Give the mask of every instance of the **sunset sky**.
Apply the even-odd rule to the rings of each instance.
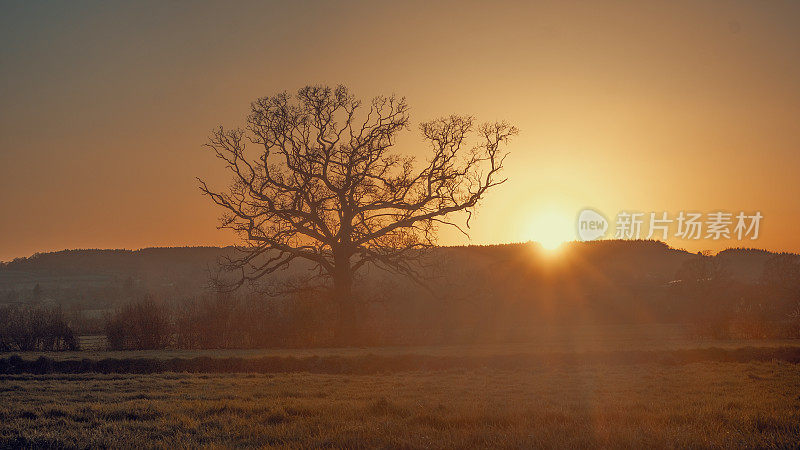
[[[507,119],[522,131],[511,145],[505,173],[510,181],[487,196],[472,223],[472,243],[498,243],[536,240],[543,217],[572,223],[580,210],[590,206],[613,220],[618,211],[760,212],[764,216],[758,241],[668,240],[669,244],[694,251],[741,246],[800,252],[800,67],[800,1],[626,2],[290,2],[169,2],[0,2],[0,260],[67,248],[137,248],[153,246],[222,245],[235,242],[231,234],[215,229],[220,211],[198,192],[196,176],[223,187],[228,175],[203,144],[215,125],[242,126],[252,99],[309,84],[346,84],[361,98],[392,93],[408,97],[414,123],[453,113],[473,114],[483,120]],[[423,158],[425,149],[414,126],[402,149]],[[467,243],[456,233],[443,233],[442,244]]]

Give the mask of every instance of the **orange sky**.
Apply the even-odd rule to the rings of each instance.
[[[393,92],[407,96],[415,122],[450,113],[471,113],[484,120],[507,119],[522,129],[507,162],[508,183],[489,195],[472,223],[474,244],[537,239],[531,224],[540,211],[554,210],[571,217],[590,206],[612,217],[620,210],[657,211],[761,211],[764,217],[759,241],[669,241],[674,246],[695,250],[742,245],[799,252],[800,190],[800,2],[674,2],[584,2],[532,3],[415,2],[243,3],[232,5],[192,2],[41,4],[4,4],[0,23],[0,260],[63,248],[125,248],[232,243],[231,236],[215,229],[219,212],[198,191],[194,177],[201,176],[220,186],[227,176],[203,144],[214,125],[242,125],[251,99],[313,83],[345,83],[361,97]],[[442,243],[463,243],[456,233],[445,233]],[[417,140],[405,139],[409,152],[421,154]]]

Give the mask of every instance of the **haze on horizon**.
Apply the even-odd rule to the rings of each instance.
[[[201,2],[85,2],[50,4],[1,2],[0,29],[0,261],[37,252],[73,248],[136,248],[153,246],[224,245],[235,243],[232,235],[215,229],[220,211],[199,194],[195,177],[200,176],[222,187],[228,176],[203,145],[215,125],[240,126],[253,99],[313,83],[346,84],[362,99],[393,92],[408,97],[414,123],[452,113],[475,114],[479,120],[506,119],[520,128],[504,172],[509,182],[488,195],[472,222],[472,244],[537,240],[536,222],[544,213],[570,219],[587,206],[612,216],[619,211],[759,211],[765,216],[758,241],[666,241],[692,251],[740,246],[800,252],[800,236],[794,232],[800,217],[800,183],[797,179],[800,153],[800,2],[606,2],[406,3],[373,2],[321,3],[238,2],[230,6]],[[413,127],[398,149],[425,157]],[[442,235],[441,244],[468,243],[455,231]]]

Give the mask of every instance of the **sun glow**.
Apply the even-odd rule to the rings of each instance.
[[[544,248],[548,250],[556,250],[562,243],[575,239],[574,221],[569,215],[559,211],[553,210],[548,210],[535,214],[530,221],[530,235],[532,240],[537,242]]]

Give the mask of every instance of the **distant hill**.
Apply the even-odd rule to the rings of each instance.
[[[432,250],[427,259],[427,290],[405,278],[371,268],[361,275],[357,283],[360,294],[375,314],[389,315],[409,326],[426,327],[425,321],[436,320],[445,330],[450,322],[453,329],[464,329],[476,324],[491,328],[493,322],[523,327],[532,321],[560,322],[569,321],[674,321],[690,304],[676,300],[675,283],[679,272],[699,256],[656,241],[607,241],[567,243],[558,253],[547,252],[534,243],[480,246],[440,247]],[[178,248],[150,248],[139,250],[72,250],[39,254],[0,265],[0,303],[50,301],[82,309],[103,310],[149,292],[169,302],[195,298],[209,292],[209,274],[217,268],[217,260],[235,251],[230,247],[182,247]],[[737,283],[757,283],[768,260],[776,254],[761,250],[729,249],[714,257]]]
[[[113,276],[124,275],[133,275],[151,271],[162,271],[172,268],[184,269],[212,262],[220,256],[230,252],[230,248],[208,247],[162,247],[137,250],[122,250],[118,249],[108,250],[95,249],[77,250],[68,250],[46,253],[39,253],[27,258],[19,258],[0,265],[0,275],[13,273],[26,274],[42,277],[66,277],[92,275]]]
[[[89,302],[95,307],[111,306],[126,290],[132,293],[145,292],[180,297],[199,295],[206,290],[210,271],[215,270],[219,258],[232,252],[233,248],[205,247],[176,247],[172,248],[149,248],[138,250],[68,250],[46,253],[39,253],[27,258],[18,258],[10,262],[0,264],[0,303],[4,293],[7,300],[21,301],[30,300],[30,292],[38,285],[48,298],[64,303],[79,302]]]
[[[137,286],[156,291],[180,285],[195,293],[206,288],[210,271],[215,271],[220,258],[234,254],[233,247],[160,247],[137,250],[101,249],[69,250],[37,254],[0,264],[0,291],[33,289],[37,284],[46,289],[104,286],[129,282]],[[435,249],[433,259],[446,261],[448,273],[481,270],[521,272],[568,268],[581,276],[589,274],[584,272],[601,272],[628,281],[644,277],[669,280],[690,253],[673,249],[658,241],[598,241],[589,243],[575,242],[568,244],[561,254],[552,255],[529,243],[474,246],[442,247]],[[770,253],[761,251],[751,254],[735,253],[735,264],[748,268],[762,264]],[[734,259],[734,250],[726,250],[725,254]]]

